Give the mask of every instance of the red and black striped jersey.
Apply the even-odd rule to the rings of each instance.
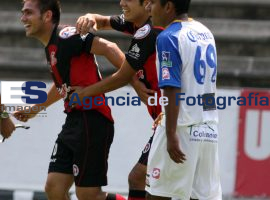
[[[156,50],[155,46],[157,37],[159,33],[164,30],[160,27],[153,27],[149,18],[146,23],[141,27],[136,27],[133,23],[125,21],[123,15],[119,15],[110,17],[110,23],[113,29],[129,34],[133,35],[133,38],[129,47],[129,51],[126,53],[126,58],[127,62],[131,65],[131,67],[137,71],[137,75],[140,81],[144,83],[148,89],[151,89],[156,91],[158,95],[158,99],[161,95],[161,92],[158,86],[158,80],[156,68]],[[161,111],[161,106],[159,105],[157,106],[147,106],[150,115],[154,120],[158,116]]]
[[[68,98],[67,98],[70,93],[70,86],[78,86],[85,87],[96,83],[101,80],[101,76],[99,72],[97,64],[94,55],[90,53],[91,48],[93,40],[95,36],[91,32],[84,36],[80,36],[79,34],[76,34],[76,28],[68,26],[64,27],[58,27],[55,28],[52,34],[49,42],[45,49],[47,59],[53,79],[58,90],[64,100],[65,112],[70,112],[72,111],[68,105]],[[113,121],[111,114],[110,106],[105,105],[105,96],[106,95],[102,94],[97,96],[104,100],[97,105],[94,104],[94,99],[96,96],[92,98],[91,109],[95,109],[101,113],[110,120]],[[84,110],[83,107],[89,105],[89,100],[86,104],[81,106],[78,105],[75,109],[80,110]]]

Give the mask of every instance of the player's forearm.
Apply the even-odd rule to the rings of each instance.
[[[165,106],[166,124],[166,134],[168,139],[173,136],[176,132],[177,126],[177,122],[179,111],[180,106],[176,104],[176,98],[175,94],[178,93],[180,93],[182,91],[178,88],[171,87],[168,87],[164,88],[164,97],[165,95],[168,99],[168,103],[169,102],[167,106]]]
[[[55,85],[56,84],[53,84],[47,94],[47,101],[41,104],[37,104],[34,106],[37,106],[41,108],[47,107],[45,108],[47,108],[54,103],[61,99],[61,97]]]
[[[131,68],[127,61],[124,61],[123,65],[117,72],[112,75],[93,85],[91,85],[83,89],[82,94],[81,96],[85,97],[86,96],[93,96],[105,93],[111,91],[115,90],[128,84],[131,80],[134,75],[135,75],[136,71]]]
[[[125,61],[125,56],[123,52],[120,50],[116,44],[105,39],[99,37],[95,37],[92,43],[90,53],[97,55],[100,55],[106,57],[115,67],[120,68],[123,63],[124,59]]]
[[[106,52],[104,56],[117,68],[119,69],[122,65],[125,60],[125,56],[124,54],[115,43],[108,43]]]
[[[112,29],[110,22],[110,16],[105,16],[97,14],[88,14],[90,15],[94,18],[96,22],[96,26],[97,30],[105,30]]]

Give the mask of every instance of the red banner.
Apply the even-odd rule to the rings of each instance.
[[[240,95],[246,99],[246,106],[240,106],[239,131],[238,143],[237,166],[236,176],[235,193],[236,196],[243,196],[247,197],[254,196],[270,196],[270,105],[270,92],[255,90],[244,90]]]

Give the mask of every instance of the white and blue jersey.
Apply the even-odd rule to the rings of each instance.
[[[177,97],[180,104],[180,110],[178,118],[178,126],[185,126],[212,121],[213,122],[218,122],[218,118],[215,101],[216,89],[217,59],[215,41],[213,35],[209,29],[199,22],[192,19],[188,21],[183,21],[177,20],[170,24],[157,38],[157,69],[159,80],[159,88],[170,87],[174,87],[181,88],[181,92],[186,94]]]

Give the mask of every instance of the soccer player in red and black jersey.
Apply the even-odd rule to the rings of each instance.
[[[91,105],[91,110],[87,110],[88,102],[81,106],[71,109],[66,100],[70,92],[70,87],[76,85],[83,87],[93,84],[101,80],[95,59],[94,54],[106,56],[105,57],[118,68],[124,60],[124,55],[118,47],[114,44],[89,33],[83,36],[76,34],[76,28],[68,26],[63,28],[58,25],[60,17],[60,4],[58,0],[24,0],[23,4],[21,20],[25,28],[26,36],[34,38],[38,40],[44,45],[48,63],[53,76],[54,84],[48,94],[48,98],[46,102],[35,106],[45,106],[47,107],[58,100],[62,97],[64,99],[65,111],[67,114],[66,120],[56,141],[51,158],[45,190],[49,200],[63,200],[69,199],[68,192],[74,181],[76,186],[76,194],[79,200],[103,200],[107,199],[120,200],[125,199],[119,195],[107,194],[101,190],[101,186],[107,185],[108,156],[114,133],[114,125],[110,108],[104,104],[105,97],[102,93],[98,94],[99,100],[103,100],[102,105]],[[35,116],[38,112],[30,108],[31,113],[30,117],[25,111],[19,111],[14,114],[18,120],[25,121]]]
[[[158,27],[153,27],[151,24],[149,13],[145,8],[149,2],[148,0],[121,0],[120,5],[123,10],[123,14],[116,16],[104,16],[97,14],[87,14],[79,18],[77,22],[77,30],[82,34],[92,29],[96,30],[105,29],[112,29],[133,35],[133,37],[128,51],[126,54],[126,60],[118,71],[112,76],[91,87],[81,90],[78,88],[74,88],[77,93],[82,97],[88,93],[93,95],[114,90],[125,85],[132,79],[135,73],[140,81],[135,84],[143,84],[145,87],[134,87],[143,102],[147,103],[147,99],[154,93],[157,93],[159,98],[161,94],[159,89],[155,61],[156,56],[155,47],[156,38],[163,28]],[[145,181],[147,161],[152,140],[152,136],[144,149],[139,160],[130,173],[128,178],[129,186],[129,200],[141,200],[145,199]],[[154,121],[161,112],[161,107],[159,106],[147,106],[150,115]],[[136,88],[141,88],[140,90],[136,90]]]

